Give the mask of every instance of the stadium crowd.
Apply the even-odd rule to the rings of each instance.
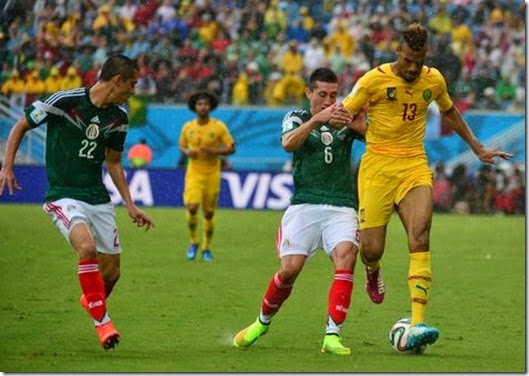
[[[478,171],[472,171],[463,164],[456,165],[452,171],[447,171],[442,163],[437,163],[434,170],[434,177],[433,190],[435,211],[442,212],[453,212],[461,214],[475,213],[480,214],[524,214],[526,209],[525,180],[525,170],[518,165],[507,162],[501,162],[498,166],[481,165]]]
[[[272,105],[297,104],[302,101],[304,81],[313,69],[319,66],[328,66],[339,74],[342,92],[345,96],[359,77],[371,67],[394,59],[394,49],[399,31],[411,21],[419,21],[430,28],[433,36],[427,64],[439,68],[446,77],[450,92],[460,110],[475,109],[522,111],[525,105],[525,3],[518,0],[313,0],[309,1],[279,0],[142,0],[21,0],[6,3],[0,24],[0,77],[1,93],[5,95],[26,95],[25,102],[60,89],[93,84],[103,61],[112,53],[120,52],[136,60],[142,69],[136,92],[153,102],[185,103],[190,92],[205,89],[216,93],[224,104],[245,105]]]
[[[216,94],[223,104],[244,105],[299,105],[303,99],[304,80],[316,67],[327,66],[339,74],[341,96],[346,96],[358,78],[373,66],[394,60],[398,33],[410,22],[419,21],[431,30],[431,46],[426,64],[438,68],[446,78],[450,93],[460,111],[471,109],[524,111],[526,78],[525,61],[525,2],[517,0],[306,0],[225,0],[21,0],[3,3],[3,12],[0,16],[0,92],[22,106],[37,98],[59,90],[95,84],[102,64],[109,55],[120,52],[135,60],[141,68],[136,91],[137,96],[146,98],[149,102],[186,103],[190,94],[197,90],[207,90]],[[479,171],[470,171],[462,164],[448,174],[440,164],[435,172],[434,192],[437,210],[479,213],[501,212],[510,214],[525,213],[525,170],[512,165],[503,169],[482,166]]]

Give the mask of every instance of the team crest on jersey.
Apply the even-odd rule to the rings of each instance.
[[[430,101],[432,98],[432,91],[429,89],[425,89],[422,94],[423,98],[426,102],[430,102]]]
[[[361,223],[365,222],[365,210],[363,207],[361,210],[360,208],[359,215],[359,220]]]
[[[396,87],[388,87],[386,90],[386,94],[387,100],[392,101],[396,101],[397,97],[397,91]]]
[[[91,140],[96,139],[99,135],[100,132],[99,129],[98,125],[94,124],[90,124],[87,128],[85,133],[87,138]]]
[[[322,132],[321,135],[321,139],[322,143],[326,146],[330,145],[333,141],[333,137],[331,133],[329,132]]]

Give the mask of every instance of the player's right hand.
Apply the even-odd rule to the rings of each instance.
[[[18,183],[14,174],[12,170],[7,170],[3,168],[0,171],[0,195],[2,195],[6,186],[8,191],[10,195],[13,195],[15,189],[17,190],[21,190],[22,188]]]

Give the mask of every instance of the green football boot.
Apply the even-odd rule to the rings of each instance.
[[[332,334],[328,334],[330,335],[325,335],[323,345],[321,351],[323,353],[329,353],[339,355],[351,355],[351,350],[343,345],[341,337],[338,335]]]
[[[257,320],[247,327],[235,335],[233,342],[234,346],[238,348],[245,348],[250,346],[261,336],[266,334],[269,329],[269,325],[262,324],[258,317]]]

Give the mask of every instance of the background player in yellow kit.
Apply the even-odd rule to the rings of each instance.
[[[201,205],[204,218],[203,227],[202,258],[206,261],[213,261],[210,245],[215,226],[214,217],[220,190],[221,170],[221,156],[226,156],[235,153],[235,143],[226,125],[222,121],[210,117],[210,112],[217,107],[218,101],[215,96],[207,92],[199,92],[189,96],[188,107],[197,114],[196,118],[184,124],[180,135],[179,146],[182,153],[188,158],[183,199],[186,210],[186,221],[191,243],[187,253],[187,258],[192,261],[195,257],[199,246],[198,235],[198,210]]]

